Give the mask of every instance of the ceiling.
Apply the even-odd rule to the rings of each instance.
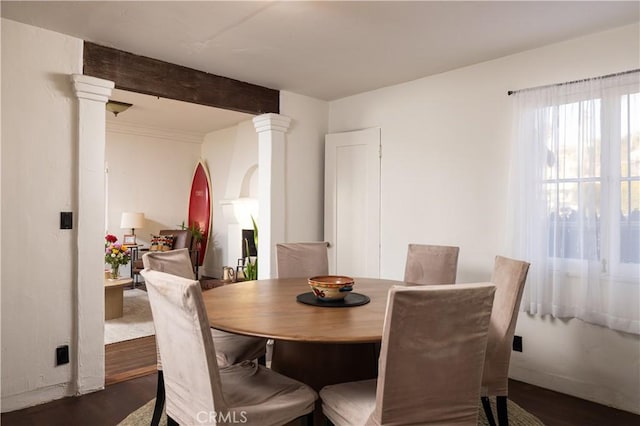
[[[143,126],[154,129],[165,129],[184,133],[186,137],[192,136],[196,139],[200,139],[206,134],[213,131],[230,127],[240,122],[252,119],[253,115],[239,112],[211,107],[137,93],[114,89],[112,93],[111,99],[132,104],[130,108],[116,116],[112,113],[106,111],[106,119],[109,124],[125,126],[130,129],[135,128],[144,132]]]
[[[514,53],[640,21],[640,1],[535,1],[470,1],[372,1],[343,2],[339,1],[235,1],[157,2],[149,1],[73,2],[1,1],[2,17],[53,30],[106,46],[279,90],[285,90],[325,100],[332,100],[486,61]]]

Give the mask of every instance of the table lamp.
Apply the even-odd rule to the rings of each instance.
[[[130,228],[133,235],[135,235],[135,229],[143,228],[145,219],[144,213],[134,212],[123,212],[121,219],[121,228]]]

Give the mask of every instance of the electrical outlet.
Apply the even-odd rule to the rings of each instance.
[[[56,366],[57,366],[70,363],[69,362],[69,347],[68,345],[64,345],[56,348]]]
[[[522,336],[519,336],[515,335],[513,339],[513,342],[512,347],[513,351],[522,352],[523,350],[523,341]]]

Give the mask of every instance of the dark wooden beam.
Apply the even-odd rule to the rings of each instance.
[[[84,42],[84,75],[115,81],[115,88],[171,99],[254,114],[271,113],[279,113],[279,91],[240,81],[207,73],[189,68],[91,43]]]

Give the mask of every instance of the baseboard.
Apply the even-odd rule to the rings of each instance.
[[[1,413],[9,412],[41,404],[66,397],[74,395],[74,387],[69,383],[62,383],[14,395],[7,396],[3,396],[1,400]]]
[[[509,378],[516,380],[586,400],[632,413],[640,415],[640,409],[637,404],[637,400],[631,401],[627,401],[625,397],[615,390],[594,385],[594,383],[581,382],[568,377],[559,376],[535,370],[530,370],[519,366],[515,366],[512,362],[509,372]]]

